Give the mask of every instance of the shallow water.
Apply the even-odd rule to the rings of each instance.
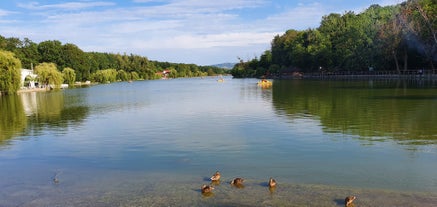
[[[357,195],[356,206],[433,206],[437,201],[437,144],[437,86],[429,82],[338,81],[274,81],[273,87],[268,89],[257,88],[255,79],[227,79],[221,84],[212,77],[108,84],[46,93],[28,93],[13,97],[0,97],[0,177],[0,206],[341,206],[345,195]],[[216,187],[211,197],[201,196],[200,185],[209,183],[208,179],[217,169],[223,173],[222,183]],[[245,189],[234,189],[227,183],[237,175],[246,178]],[[277,178],[279,185],[274,193],[270,193],[266,183],[269,177]],[[55,177],[59,182],[52,182]]]

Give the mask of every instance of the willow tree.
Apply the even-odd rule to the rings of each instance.
[[[92,74],[91,77],[94,82],[105,83],[107,83],[116,82],[117,78],[117,73],[116,69],[106,69],[104,70],[99,70]]]
[[[63,82],[63,76],[61,72],[57,70],[56,64],[52,63],[41,63],[35,67],[35,73],[39,76],[37,77],[39,82],[39,83],[44,85],[47,87],[51,87],[60,88],[60,87]]]
[[[20,87],[21,83],[21,64],[20,60],[16,58],[12,52],[4,51],[5,50],[0,50],[0,94],[4,93],[7,94],[12,94],[17,92]]]
[[[76,74],[74,69],[67,67],[65,68],[64,68],[62,72],[63,78],[65,83],[71,86],[75,84],[74,83],[76,78]]]
[[[117,76],[116,76],[118,81],[126,81],[130,80],[129,74],[125,71],[123,70],[118,70],[117,72]]]

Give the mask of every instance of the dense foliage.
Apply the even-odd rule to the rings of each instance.
[[[259,57],[246,61],[241,60],[234,67],[231,72],[234,77],[250,77],[273,76],[292,71],[309,72],[332,71],[363,71],[371,69],[378,70],[394,70],[398,71],[410,69],[434,69],[437,62],[437,40],[436,36],[437,24],[437,4],[435,0],[409,0],[401,4],[382,7],[378,5],[373,5],[361,13],[347,12],[342,15],[333,13],[323,17],[318,28],[299,31],[290,29],[282,35],[275,36],[271,44],[271,49],[266,51]]]
[[[112,76],[110,77],[105,77],[101,80],[106,81],[107,79],[114,80],[113,73],[101,72],[98,71],[112,69],[117,72],[116,81],[120,81],[144,79],[144,80],[161,78],[160,72],[167,70],[171,71],[168,78],[189,77],[202,76],[222,74],[226,73],[226,69],[212,66],[200,66],[193,64],[185,64],[164,62],[152,61],[145,57],[132,54],[117,54],[94,52],[85,52],[75,45],[70,43],[64,44],[57,40],[50,40],[41,42],[37,44],[26,38],[22,40],[13,37],[7,38],[0,35],[0,49],[13,52],[18,59],[21,60],[22,66],[29,69],[42,63],[54,63],[57,69],[61,71],[65,68],[69,68],[74,71],[75,81],[100,80],[102,74]],[[64,79],[66,84],[71,84],[71,77]]]
[[[56,65],[53,63],[41,63],[35,67],[35,72],[38,76],[37,78],[39,83],[43,86],[45,87],[60,88],[60,87],[63,82],[63,74],[59,71],[57,69]]]
[[[15,57],[13,53],[6,51],[0,50],[0,95],[3,93],[7,94],[11,94],[17,92],[21,84],[21,64],[20,60]]]
[[[75,83],[76,77],[75,71],[71,68],[67,67],[62,70],[62,75],[65,83],[69,85],[73,85]]]

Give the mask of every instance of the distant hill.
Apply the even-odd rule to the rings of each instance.
[[[232,69],[236,63],[223,63],[219,64],[211,65],[213,66],[225,69]]]

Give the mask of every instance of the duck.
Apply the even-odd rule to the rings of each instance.
[[[59,183],[59,179],[56,177],[53,178],[53,183],[58,184]]]
[[[270,188],[272,188],[276,187],[276,183],[277,184],[275,179],[271,178],[270,177],[269,182],[268,184]]]
[[[353,201],[357,198],[354,196],[349,196],[345,198],[345,207],[352,207],[353,205]]]
[[[236,178],[232,180],[231,183],[233,185],[242,185],[244,180],[243,178]]]
[[[221,175],[219,171],[216,171],[212,176],[210,179],[212,180],[210,181],[219,181],[221,177]]]
[[[204,184],[203,186],[202,184],[201,191],[203,194],[211,193],[214,188],[213,186],[208,185]]]
[[[52,178],[54,184],[58,184],[60,182],[59,177],[58,177],[60,173],[59,172],[55,172],[55,175],[53,176],[53,180]]]

